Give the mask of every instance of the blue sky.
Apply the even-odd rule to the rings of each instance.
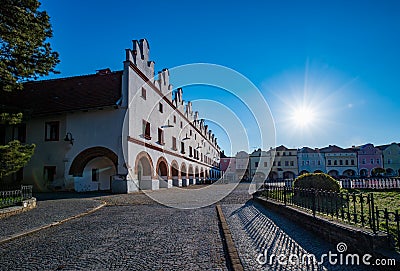
[[[151,57],[156,63],[157,70],[198,62],[219,64],[230,68],[244,75],[261,91],[271,110],[276,125],[276,144],[291,147],[311,146],[318,147],[334,144],[345,147],[366,143],[382,144],[400,141],[400,88],[398,82],[400,75],[400,1],[390,1],[251,1],[108,1],[42,0],[42,6],[50,15],[55,37],[51,41],[53,48],[60,53],[61,62],[57,68],[62,73],[51,78],[94,73],[97,69],[109,67],[113,70],[121,70],[126,48],[131,48],[131,39],[147,38],[150,44]],[[222,93],[216,95],[212,88],[193,87],[184,90],[184,98],[194,100],[204,98],[213,100],[214,95],[229,108],[235,104],[231,97]],[[228,153],[237,151],[239,147],[231,147],[227,135],[220,129],[214,127],[221,145]],[[239,110],[238,115],[249,133],[257,129],[256,125],[246,113]],[[248,148],[252,149],[261,145],[256,134],[249,137]],[[300,116],[306,120],[301,122]]]

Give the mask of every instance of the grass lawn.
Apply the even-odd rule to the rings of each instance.
[[[354,192],[359,193],[357,192],[368,193],[372,193],[374,197],[375,207],[378,207],[379,209],[383,209],[387,208],[389,212],[393,212],[398,209],[400,213],[400,190],[379,190],[379,191],[368,189],[348,189],[348,192]]]

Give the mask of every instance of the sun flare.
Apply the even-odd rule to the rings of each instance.
[[[302,106],[304,107],[296,108],[294,109],[292,113],[292,118],[293,124],[299,127],[306,128],[310,126],[315,120],[315,114],[313,110],[309,108]]]

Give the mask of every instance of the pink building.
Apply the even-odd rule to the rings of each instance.
[[[379,148],[375,148],[373,144],[366,144],[358,147],[352,147],[357,150],[358,158],[358,166],[359,174],[360,176],[364,176],[366,177],[375,175],[380,172],[378,171],[383,169],[382,152]]]
[[[225,157],[220,159],[220,170],[224,172],[228,171],[234,171],[236,170],[236,166],[235,159],[234,157]]]

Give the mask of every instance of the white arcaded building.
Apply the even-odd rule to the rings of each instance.
[[[181,88],[174,90],[170,83],[169,72],[166,68],[154,76],[154,62],[149,59],[149,45],[147,40],[133,41],[133,49],[127,49],[123,71],[112,72],[108,69],[100,70],[95,74],[26,83],[23,91],[19,93],[12,93],[1,99],[6,99],[8,105],[23,110],[25,118],[23,123],[14,127],[0,127],[0,140],[6,142],[14,138],[26,143],[36,143],[35,153],[28,165],[11,178],[26,184],[33,184],[36,190],[42,191],[51,189],[84,191],[105,190],[112,190],[116,192],[131,192],[140,189],[157,189],[191,185],[207,180],[217,180],[220,176],[219,166],[220,150],[215,136],[189,102],[183,102],[183,92]]]

